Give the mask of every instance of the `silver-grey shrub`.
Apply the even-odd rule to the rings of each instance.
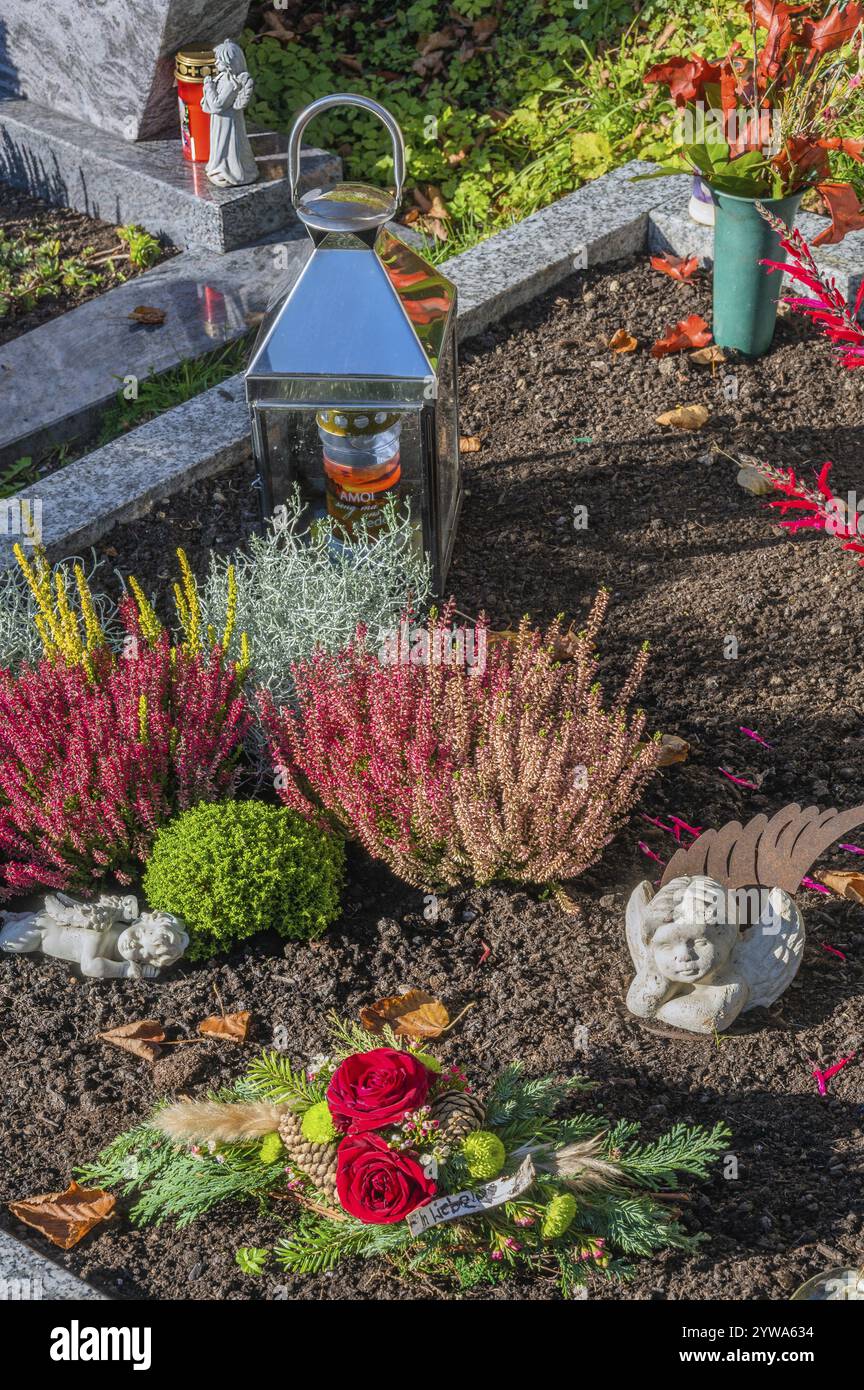
[[[355,529],[350,544],[340,542],[338,524],[325,518],[304,531],[300,501],[296,495],[265,531],[250,538],[247,551],[228,556],[212,555],[209,571],[199,590],[203,616],[220,633],[225,625],[228,587],[225,574],[230,563],[236,568],[237,614],[231,654],[239,653],[239,633],[248,633],[251,660],[250,683],[266,686],[277,705],[290,702],[293,692],[290,667],[320,646],[331,651],[344,645],[362,622],[376,640],[394,627],[409,602],[419,609],[431,595],[429,563],[419,554],[409,517],[391,504],[378,516],[374,535],[364,526]]]

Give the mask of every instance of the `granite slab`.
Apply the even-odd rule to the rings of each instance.
[[[632,162],[597,179],[447,262],[447,274],[458,283],[460,303],[460,331],[465,337],[481,331],[490,323],[546,291],[577,269],[633,254],[645,246],[649,212],[672,195],[674,185],[687,181],[669,177],[638,183],[631,182],[632,176],[654,167],[646,163]]]
[[[64,0],[47,8],[38,0],[0,0],[0,94],[33,98],[56,111],[133,141],[178,133],[179,125],[173,72],[175,52],[184,46],[209,47],[225,39],[239,39],[248,13],[249,0]]]
[[[131,377],[140,382],[183,361],[192,360],[247,333],[255,316],[261,314],[290,264],[308,256],[312,243],[299,225],[276,240],[222,255],[200,250],[183,252],[147,272],[0,347],[0,467],[28,455],[38,460],[54,445],[67,441],[91,427],[97,415]],[[147,326],[129,320],[130,313],[140,304],[164,310],[166,319],[161,326]]]
[[[140,224],[153,234],[176,246],[199,246],[223,253],[246,245],[267,234],[297,224],[287,185],[286,135],[250,127],[250,138],[260,173],[259,182],[240,188],[217,188],[208,181],[203,166],[183,159],[179,138],[132,144],[110,132],[60,114],[30,100],[0,100],[0,179],[57,205],[72,208],[113,224]],[[301,158],[301,187],[327,187],[341,178],[341,159],[314,147],[304,147]]]
[[[4,1232],[0,1232],[0,1301],[110,1301],[105,1296],[73,1274],[38,1253],[28,1245]]]

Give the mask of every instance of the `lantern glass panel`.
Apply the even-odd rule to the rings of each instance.
[[[306,407],[257,408],[254,412],[257,455],[264,465],[260,470],[264,515],[270,515],[298,489],[303,510],[301,520],[307,527],[328,516],[335,521],[348,544],[361,517],[373,537],[387,502],[392,500],[401,516],[408,506],[417,554],[422,554],[431,529],[422,447],[421,410],[390,411],[370,439],[374,442],[390,440],[390,448],[378,449],[381,458],[365,457],[359,466],[349,453],[358,436],[341,436],[326,429],[327,417],[357,419],[355,405],[343,413],[329,405],[322,411]]]

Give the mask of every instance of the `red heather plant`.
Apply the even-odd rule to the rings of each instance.
[[[335,655],[319,652],[293,668],[298,707],[277,709],[266,691],[259,698],[282,801],[306,816],[336,825],[410,884],[430,889],[500,879],[540,885],[574,877],[593,864],[621,825],[658,760],[656,743],[639,744],[646,717],[626,711],[648,663],[645,648],[637,657],[616,701],[606,710],[596,676],[595,639],[609,602],[605,591],[598,594],[584,633],[564,633],[557,619],[543,635],[523,621],[517,632],[496,638],[482,618],[475,633],[475,646],[486,658],[472,667],[439,659],[380,661],[367,645],[362,628],[348,647]],[[452,605],[430,618],[421,649],[434,654],[447,651]]]
[[[864,520],[857,511],[850,512],[847,502],[833,494],[829,484],[831,462],[824,463],[817,474],[815,487],[809,485],[797,476],[793,469],[778,468],[754,457],[748,456],[745,462],[767,479],[783,497],[768,503],[769,507],[778,511],[783,519],[792,512],[792,518],[779,521],[780,526],[794,533],[803,529],[823,530],[841,543],[844,550],[864,554]],[[858,563],[864,565],[864,557]]]
[[[840,354],[842,364],[849,369],[864,366],[864,327],[858,321],[858,314],[864,304],[864,280],[860,286],[853,311],[839,291],[834,280],[820,270],[807,243],[798,230],[789,231],[783,222],[763,206],[758,205],[762,216],[778,234],[781,246],[789,257],[788,262],[761,261],[769,273],[782,272],[806,287],[810,293],[806,296],[784,296],[784,300],[794,311],[807,317],[825,333]]]
[[[128,883],[136,864],[146,859],[157,827],[193,804],[228,797],[235,783],[235,765],[250,716],[240,691],[243,669],[223,660],[220,646],[208,652],[173,645],[167,632],[144,631],[135,604],[129,599],[120,608],[131,639],[126,658],[117,658],[105,647],[92,650],[87,663],[44,658],[37,666],[25,666],[17,676],[0,670],[0,853],[6,861],[0,869],[5,890],[24,893],[39,887],[92,891],[109,872]]]

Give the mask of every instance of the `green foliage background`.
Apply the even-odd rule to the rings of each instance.
[[[450,255],[629,159],[660,155],[668,108],[663,92],[643,86],[644,71],[662,57],[695,49],[712,56],[722,54],[736,36],[750,42],[747,16],[738,0],[712,0],[695,8],[690,0],[577,0],[507,0],[417,0],[412,4],[319,0],[314,8],[321,20],[289,42],[266,36],[260,17],[271,5],[254,6],[244,44],[256,87],[252,118],[285,129],[308,101],[336,91],[358,92],[383,102],[398,119],[406,139],[410,184],[438,185],[453,217],[451,235],[441,254]],[[348,176],[386,183],[390,173],[388,136],[370,117],[346,108],[323,115],[308,132],[310,141],[342,152]],[[458,45],[445,51],[442,73],[426,79],[413,68],[426,38],[452,25],[454,12],[464,21],[498,18],[497,28],[483,50],[462,61]],[[289,30],[298,17],[290,6],[277,12]],[[848,175],[853,166],[846,159],[837,163],[837,174]],[[863,114],[850,134],[864,133]]]

